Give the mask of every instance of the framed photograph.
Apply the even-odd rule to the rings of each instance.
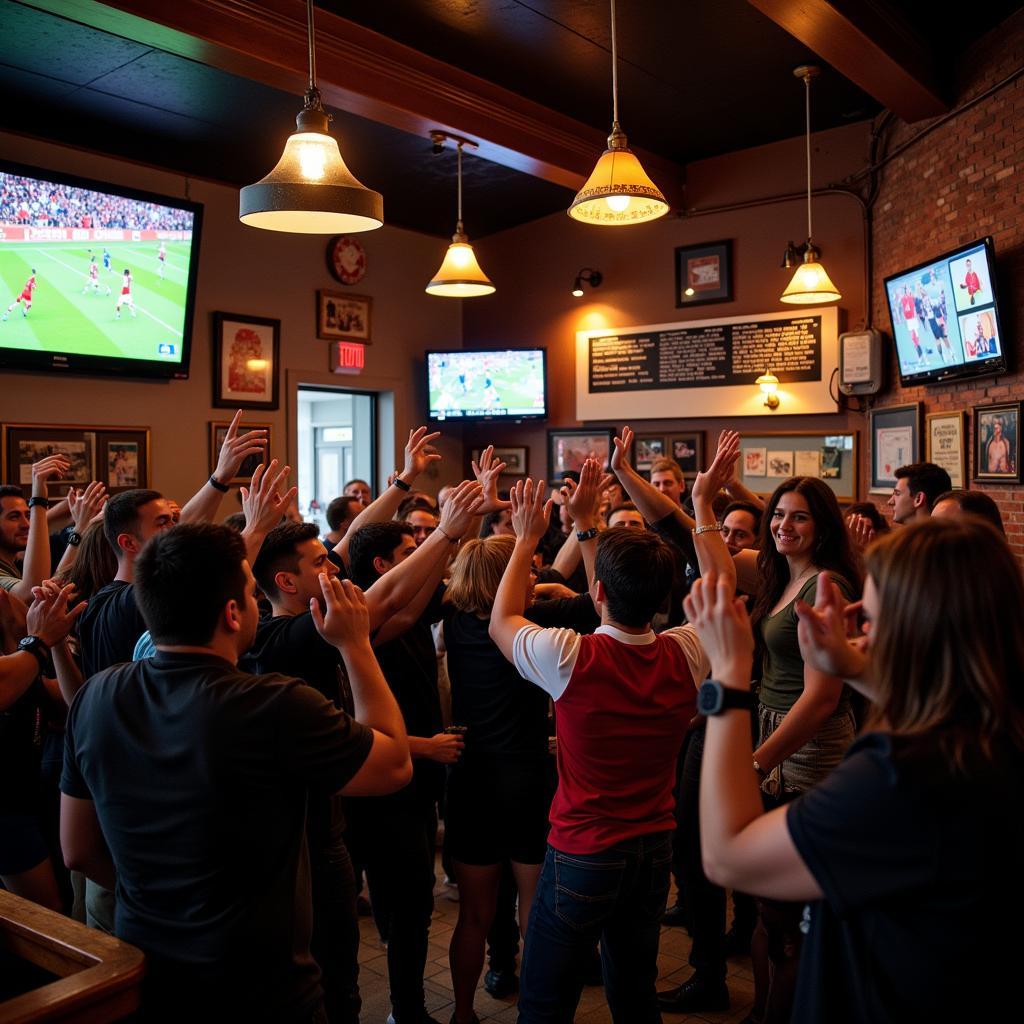
[[[744,446],[742,450],[743,466],[743,472],[745,476],[762,477],[767,476],[767,449],[763,447],[752,447]]]
[[[48,490],[51,497],[64,497],[71,487],[83,487],[94,480],[101,481],[112,494],[129,489],[150,486],[150,435],[148,427],[110,427],[26,424],[4,424],[2,430],[2,478],[4,483],[22,485],[27,496],[30,492],[32,464],[49,455],[65,454],[71,462],[70,471],[62,480],[50,482]]]
[[[247,485],[260,461],[266,460],[267,465],[272,457],[272,425],[268,423],[251,423],[246,421],[239,428],[244,431],[262,429],[267,431],[267,446],[265,455],[255,454],[248,456],[242,463],[236,476],[221,482],[230,485]],[[220,451],[231,421],[210,421],[209,426],[209,474],[213,474],[216,468]]]
[[[331,340],[341,339],[369,344],[371,340],[371,317],[372,297],[356,295],[335,291],[322,289],[317,291],[317,336],[322,339]]]
[[[773,478],[787,478],[795,475],[794,468],[794,450],[767,450],[767,476]]]
[[[528,448],[524,446],[494,446],[494,457],[497,461],[506,463],[506,468],[501,476],[526,476],[528,471]],[[471,460],[478,462],[482,451],[479,447],[471,450]]]
[[[838,434],[821,431],[767,431],[744,434],[740,459],[736,469],[740,482],[761,498],[768,498],[782,481],[792,476],[807,476],[819,479],[827,484],[841,504],[857,501],[859,497],[858,433],[854,431]]]
[[[213,312],[214,387],[213,406],[219,408],[277,410],[279,402],[279,372],[280,320],[231,313]]]
[[[1014,402],[974,407],[974,480],[984,481],[1021,482],[1020,456],[1020,424],[1021,402]]]
[[[668,449],[665,435],[637,435],[634,440],[634,448],[633,455],[635,468],[641,472],[649,472],[654,463],[667,457]]]
[[[723,240],[692,246],[676,247],[676,308],[732,301],[731,257],[732,247],[731,240]]]
[[[611,458],[613,430],[609,428],[586,428],[584,429],[558,429],[548,430],[548,460],[549,482],[553,485],[560,485],[567,473],[579,473],[586,459],[592,457],[599,461],[603,469],[607,470]]]
[[[962,411],[926,414],[926,460],[944,468],[949,474],[953,489],[961,489],[967,487],[967,450],[965,440],[965,426],[966,414]]]
[[[704,458],[704,431],[696,431],[683,434],[673,435],[670,439],[670,454],[683,471],[684,477],[690,483],[703,468]]]
[[[901,466],[920,461],[921,449],[921,403],[910,404],[872,409],[869,413],[869,428],[871,455],[870,493],[890,493],[896,483],[895,471]]]

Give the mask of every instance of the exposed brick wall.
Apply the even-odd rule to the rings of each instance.
[[[966,438],[970,479],[973,472],[973,406],[1024,399],[1024,75],[930,133],[882,168],[874,214],[872,295],[874,324],[889,333],[883,277],[989,233],[996,247],[996,275],[1003,335],[1011,372],[1003,376],[935,387],[900,388],[895,356],[890,345],[890,388],[878,397],[876,407],[921,401],[925,413],[962,409],[968,412]],[[954,108],[981,94],[1024,66],[1024,14],[1022,10],[971,48],[958,66],[958,85]],[[969,486],[988,492],[999,505],[1014,552],[1024,564],[1024,485],[973,483]],[[908,126],[898,121],[888,137],[888,153],[927,126],[927,122]],[[864,492],[868,486],[870,463],[864,459]]]

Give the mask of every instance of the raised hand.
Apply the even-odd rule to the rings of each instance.
[[[59,479],[65,475],[71,467],[70,459],[65,454],[55,454],[46,457],[32,465],[32,497],[47,497],[47,483],[53,478]]]
[[[721,577],[713,570],[695,582],[683,604],[689,621],[693,624],[711,664],[712,676],[727,685],[743,683],[744,688],[749,687],[754,654],[754,637],[744,601],[736,598],[732,581]]]
[[[535,485],[531,477],[517,482],[510,494],[513,527],[518,538],[529,540],[536,544],[545,534],[547,530],[553,499],[545,499],[546,488],[541,481]]]
[[[26,634],[39,637],[47,647],[52,647],[63,640],[69,634],[74,622],[86,607],[86,602],[82,602],[72,607],[70,603],[74,597],[75,589],[73,583],[61,587],[51,580],[47,580],[39,587],[33,588],[33,602],[26,614]]]
[[[876,532],[869,518],[856,514],[846,516],[845,523],[852,544],[857,554],[862,554],[868,545],[875,539]]]
[[[317,598],[310,599],[310,610],[316,629],[325,640],[340,650],[355,645],[369,643],[369,615],[365,598],[361,590],[349,580],[343,580],[320,573],[319,578],[323,599],[323,611]]]
[[[478,514],[478,505],[482,496],[482,486],[474,481],[463,481],[449,495],[441,512],[439,522],[439,530],[451,540],[459,540],[468,528],[474,515]]]
[[[430,443],[440,436],[440,432],[428,433],[427,426],[422,426],[410,431],[405,449],[405,457],[403,469],[398,476],[406,483],[411,485],[420,474],[425,471],[430,464],[440,460],[441,456]]]
[[[215,479],[224,484],[237,476],[240,468],[245,459],[254,454],[265,455],[267,444],[267,429],[253,429],[239,435],[239,426],[243,410],[237,410],[228,429],[223,442],[214,474]]]
[[[702,499],[710,504],[718,492],[733,478],[736,465],[740,456],[740,436],[738,432],[726,430],[721,433],[715,458],[709,467],[697,475],[692,488],[692,496],[695,503]]]
[[[81,534],[92,521],[101,514],[108,498],[105,485],[98,481],[93,481],[84,489],[71,489],[68,494],[69,508],[74,525],[75,532]]]
[[[608,485],[597,460],[587,458],[584,463],[581,471],[579,484],[571,491],[564,486],[561,491],[563,499],[568,505],[569,511],[578,529],[587,529],[594,525],[597,519],[603,490]]]
[[[629,426],[624,426],[621,435],[613,438],[614,450],[611,457],[610,468],[618,477],[623,472],[634,472],[630,459],[630,455],[635,435]]]
[[[242,511],[245,516],[247,532],[257,532],[265,535],[279,523],[290,503],[297,494],[297,487],[292,487],[284,493],[279,492],[290,471],[290,467],[285,466],[278,471],[278,460],[273,458],[267,468],[261,463],[253,473],[249,488],[244,487],[240,488],[242,499]]]
[[[795,608],[798,619],[798,638],[801,654],[805,662],[822,672],[849,680],[858,679],[864,675],[868,664],[866,635],[850,636],[852,624],[861,607],[860,601],[847,605],[838,587],[825,573],[820,573],[816,581],[816,598],[813,606],[801,600],[796,601]]]
[[[505,469],[507,464],[494,458],[494,445],[489,445],[481,452],[479,464],[475,461],[471,461],[471,465],[475,478],[481,485],[483,490],[481,503],[477,507],[477,514],[485,514],[510,508],[510,501],[499,499],[497,491],[498,478]]]

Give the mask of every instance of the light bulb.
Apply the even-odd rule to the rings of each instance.
[[[626,210],[630,202],[630,196],[609,196],[605,198],[605,203],[613,212],[620,213]]]
[[[319,142],[303,142],[298,147],[298,156],[301,174],[306,180],[319,181],[324,177],[326,168],[327,154],[323,145]]]
[[[473,260],[473,253],[472,249],[469,245],[460,243],[454,243],[449,247],[449,252],[451,263],[456,267],[460,269],[464,268],[470,264]]]
[[[582,288],[576,285],[572,291],[572,295],[578,298],[583,296],[584,292]]]

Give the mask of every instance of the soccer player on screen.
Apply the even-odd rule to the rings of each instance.
[[[36,287],[36,271],[33,267],[30,278],[26,282],[20,294],[7,308],[2,317],[2,321],[7,321],[9,315],[14,308],[22,303],[22,313],[23,317],[27,317],[27,312],[31,308],[33,300],[33,292]]]
[[[99,282],[99,269],[95,256],[91,256],[86,283],[81,293],[85,295],[91,286],[94,295],[98,295],[100,287]],[[105,293],[109,296],[112,292],[108,285]]]
[[[919,364],[923,361],[928,366],[928,361],[922,350],[919,337],[920,323],[917,313],[917,305],[914,297],[911,293],[909,286],[904,286],[903,295],[899,297],[899,301],[907,330],[910,336],[917,355],[917,360]]]
[[[975,304],[975,296],[982,289],[978,275],[972,269],[971,259],[966,260],[966,261],[966,272],[964,281],[960,285],[961,289],[967,290],[969,296],[970,304]]]
[[[122,287],[116,305],[115,319],[120,319],[120,312],[122,304],[127,304],[132,317],[136,318],[136,312],[131,293],[132,277],[130,270],[126,267],[123,272]]]
[[[104,247],[102,255],[103,267],[109,273],[113,273],[111,255],[108,249]]]
[[[164,279],[165,274],[166,254],[166,250],[164,242],[161,241],[160,247],[158,253],[158,273],[160,280]]]

